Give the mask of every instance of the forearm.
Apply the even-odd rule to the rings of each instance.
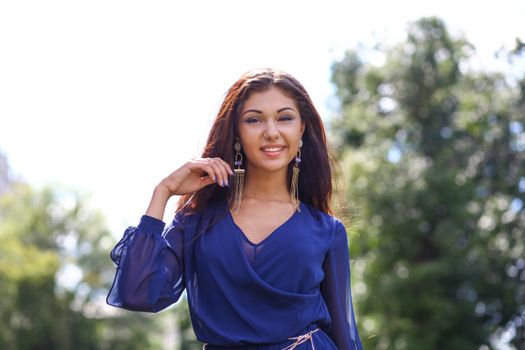
[[[168,201],[171,196],[169,192],[166,187],[159,183],[155,188],[150,202],[145,214],[146,215],[153,217],[159,220],[163,220],[165,209]]]

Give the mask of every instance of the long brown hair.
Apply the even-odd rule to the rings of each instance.
[[[302,202],[328,214],[332,214],[330,203],[332,192],[332,164],[334,159],[328,150],[326,136],[322,121],[307,92],[297,79],[287,73],[271,69],[259,69],[249,71],[241,76],[229,89],[214,121],[201,157],[206,158],[219,157],[229,164],[234,169],[234,147],[235,139],[238,135],[237,125],[239,113],[244,103],[251,93],[265,90],[273,86],[279,88],[297,102],[300,116],[305,125],[305,129],[302,139],[301,158],[298,188],[299,198]],[[195,193],[182,196],[179,200],[177,206],[177,211],[182,209],[189,214],[202,211],[207,205],[226,200],[231,204],[232,192],[229,187],[223,187],[213,184],[204,187]],[[290,184],[294,159],[288,165],[288,184]]]

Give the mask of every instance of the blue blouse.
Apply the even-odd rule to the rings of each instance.
[[[137,227],[127,227],[122,239],[111,252],[111,259],[118,265],[115,279],[107,298],[108,304],[133,311],[157,312],[176,302],[186,289],[193,328],[198,341],[224,347],[251,344],[280,343],[316,322],[321,332],[314,333],[313,337],[325,336],[331,342],[330,348],[349,350],[363,350],[356,326],[351,298],[348,241],[345,228],[339,220],[301,202],[300,209],[259,244],[253,244],[235,223],[225,201],[210,206],[201,213],[185,216],[177,212],[172,223],[165,228],[163,221],[144,215]]]

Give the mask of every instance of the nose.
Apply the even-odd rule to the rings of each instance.
[[[266,123],[266,129],[264,134],[265,138],[270,139],[277,139],[279,136],[279,131],[277,126],[274,121],[271,120]]]

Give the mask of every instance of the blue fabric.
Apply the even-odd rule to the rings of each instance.
[[[300,335],[316,324],[320,329],[311,336],[317,349],[361,350],[362,346],[356,326],[351,298],[348,241],[345,228],[339,220],[301,202],[300,212],[296,212],[259,244],[253,244],[235,223],[225,202],[211,205],[201,213],[189,216],[177,213],[172,223],[165,228],[163,221],[143,215],[138,226],[127,228],[122,239],[111,252],[111,258],[118,265],[115,279],[107,299],[108,304],[133,311],[157,312],[176,302],[186,289],[192,325],[198,340],[211,345],[235,348],[242,345],[267,344],[256,349],[274,349],[271,344],[290,344],[288,338]],[[310,341],[298,345],[295,349],[311,349]]]

